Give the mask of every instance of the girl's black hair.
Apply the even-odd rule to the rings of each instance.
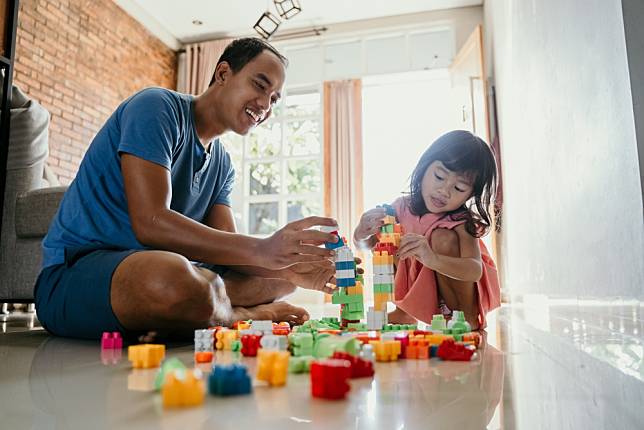
[[[477,238],[486,234],[491,225],[490,205],[496,193],[496,165],[494,156],[491,148],[485,141],[469,132],[462,130],[456,130],[447,133],[438,138],[422,155],[410,178],[410,195],[409,208],[412,215],[421,216],[429,212],[422,195],[422,181],[429,166],[435,161],[440,161],[450,171],[472,175],[473,183],[472,197],[465,202],[463,206],[451,212],[454,219],[465,219],[465,227],[469,234]]]

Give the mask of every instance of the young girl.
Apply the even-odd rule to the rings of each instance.
[[[393,205],[404,232],[397,255],[399,260],[395,277],[395,302],[397,309],[389,314],[389,323],[412,323],[416,319],[430,323],[433,314],[442,313],[447,317],[451,316],[451,310],[462,310],[473,329],[485,327],[485,314],[500,305],[500,290],[496,267],[480,237],[487,233],[491,224],[489,209],[496,187],[496,165],[490,147],[481,139],[467,131],[457,130],[441,136],[424,152],[411,176],[409,194],[396,200]],[[372,249],[377,242],[376,234],[382,225],[385,212],[383,208],[375,208],[364,213],[354,233],[354,242],[358,248]]]

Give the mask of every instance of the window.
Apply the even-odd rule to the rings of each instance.
[[[244,137],[229,133],[221,138],[230,153],[237,172],[233,206],[239,231],[250,235],[263,236],[271,234],[286,223],[308,216],[321,214],[323,198],[322,181],[322,131],[321,92],[319,87],[302,89],[287,89],[283,102],[276,107],[271,118]]]

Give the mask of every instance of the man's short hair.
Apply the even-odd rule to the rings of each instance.
[[[285,67],[289,65],[286,57],[279,53],[277,49],[267,42],[258,38],[250,37],[252,38],[242,38],[232,41],[225,49],[218,61],[216,66],[223,62],[227,62],[235,74],[246,65],[265,50],[272,52],[282,63]],[[209,86],[213,84],[215,80],[215,70],[213,73]]]

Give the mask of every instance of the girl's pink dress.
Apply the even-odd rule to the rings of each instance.
[[[415,318],[422,321],[429,323],[433,315],[440,313],[437,282],[435,272],[413,258],[409,258],[399,261],[395,278],[394,302],[396,306]],[[481,278],[476,284],[478,292],[479,314],[479,328],[484,328],[486,324],[485,315],[490,311],[500,306],[500,289],[497,271],[495,264],[483,242],[479,240],[481,252],[483,272]],[[414,233],[423,235],[429,239],[432,232],[437,228],[453,229],[465,221],[455,221],[449,215],[428,213],[420,217],[411,214],[407,205],[406,197],[401,197],[393,203],[398,220],[402,226],[404,233]]]

